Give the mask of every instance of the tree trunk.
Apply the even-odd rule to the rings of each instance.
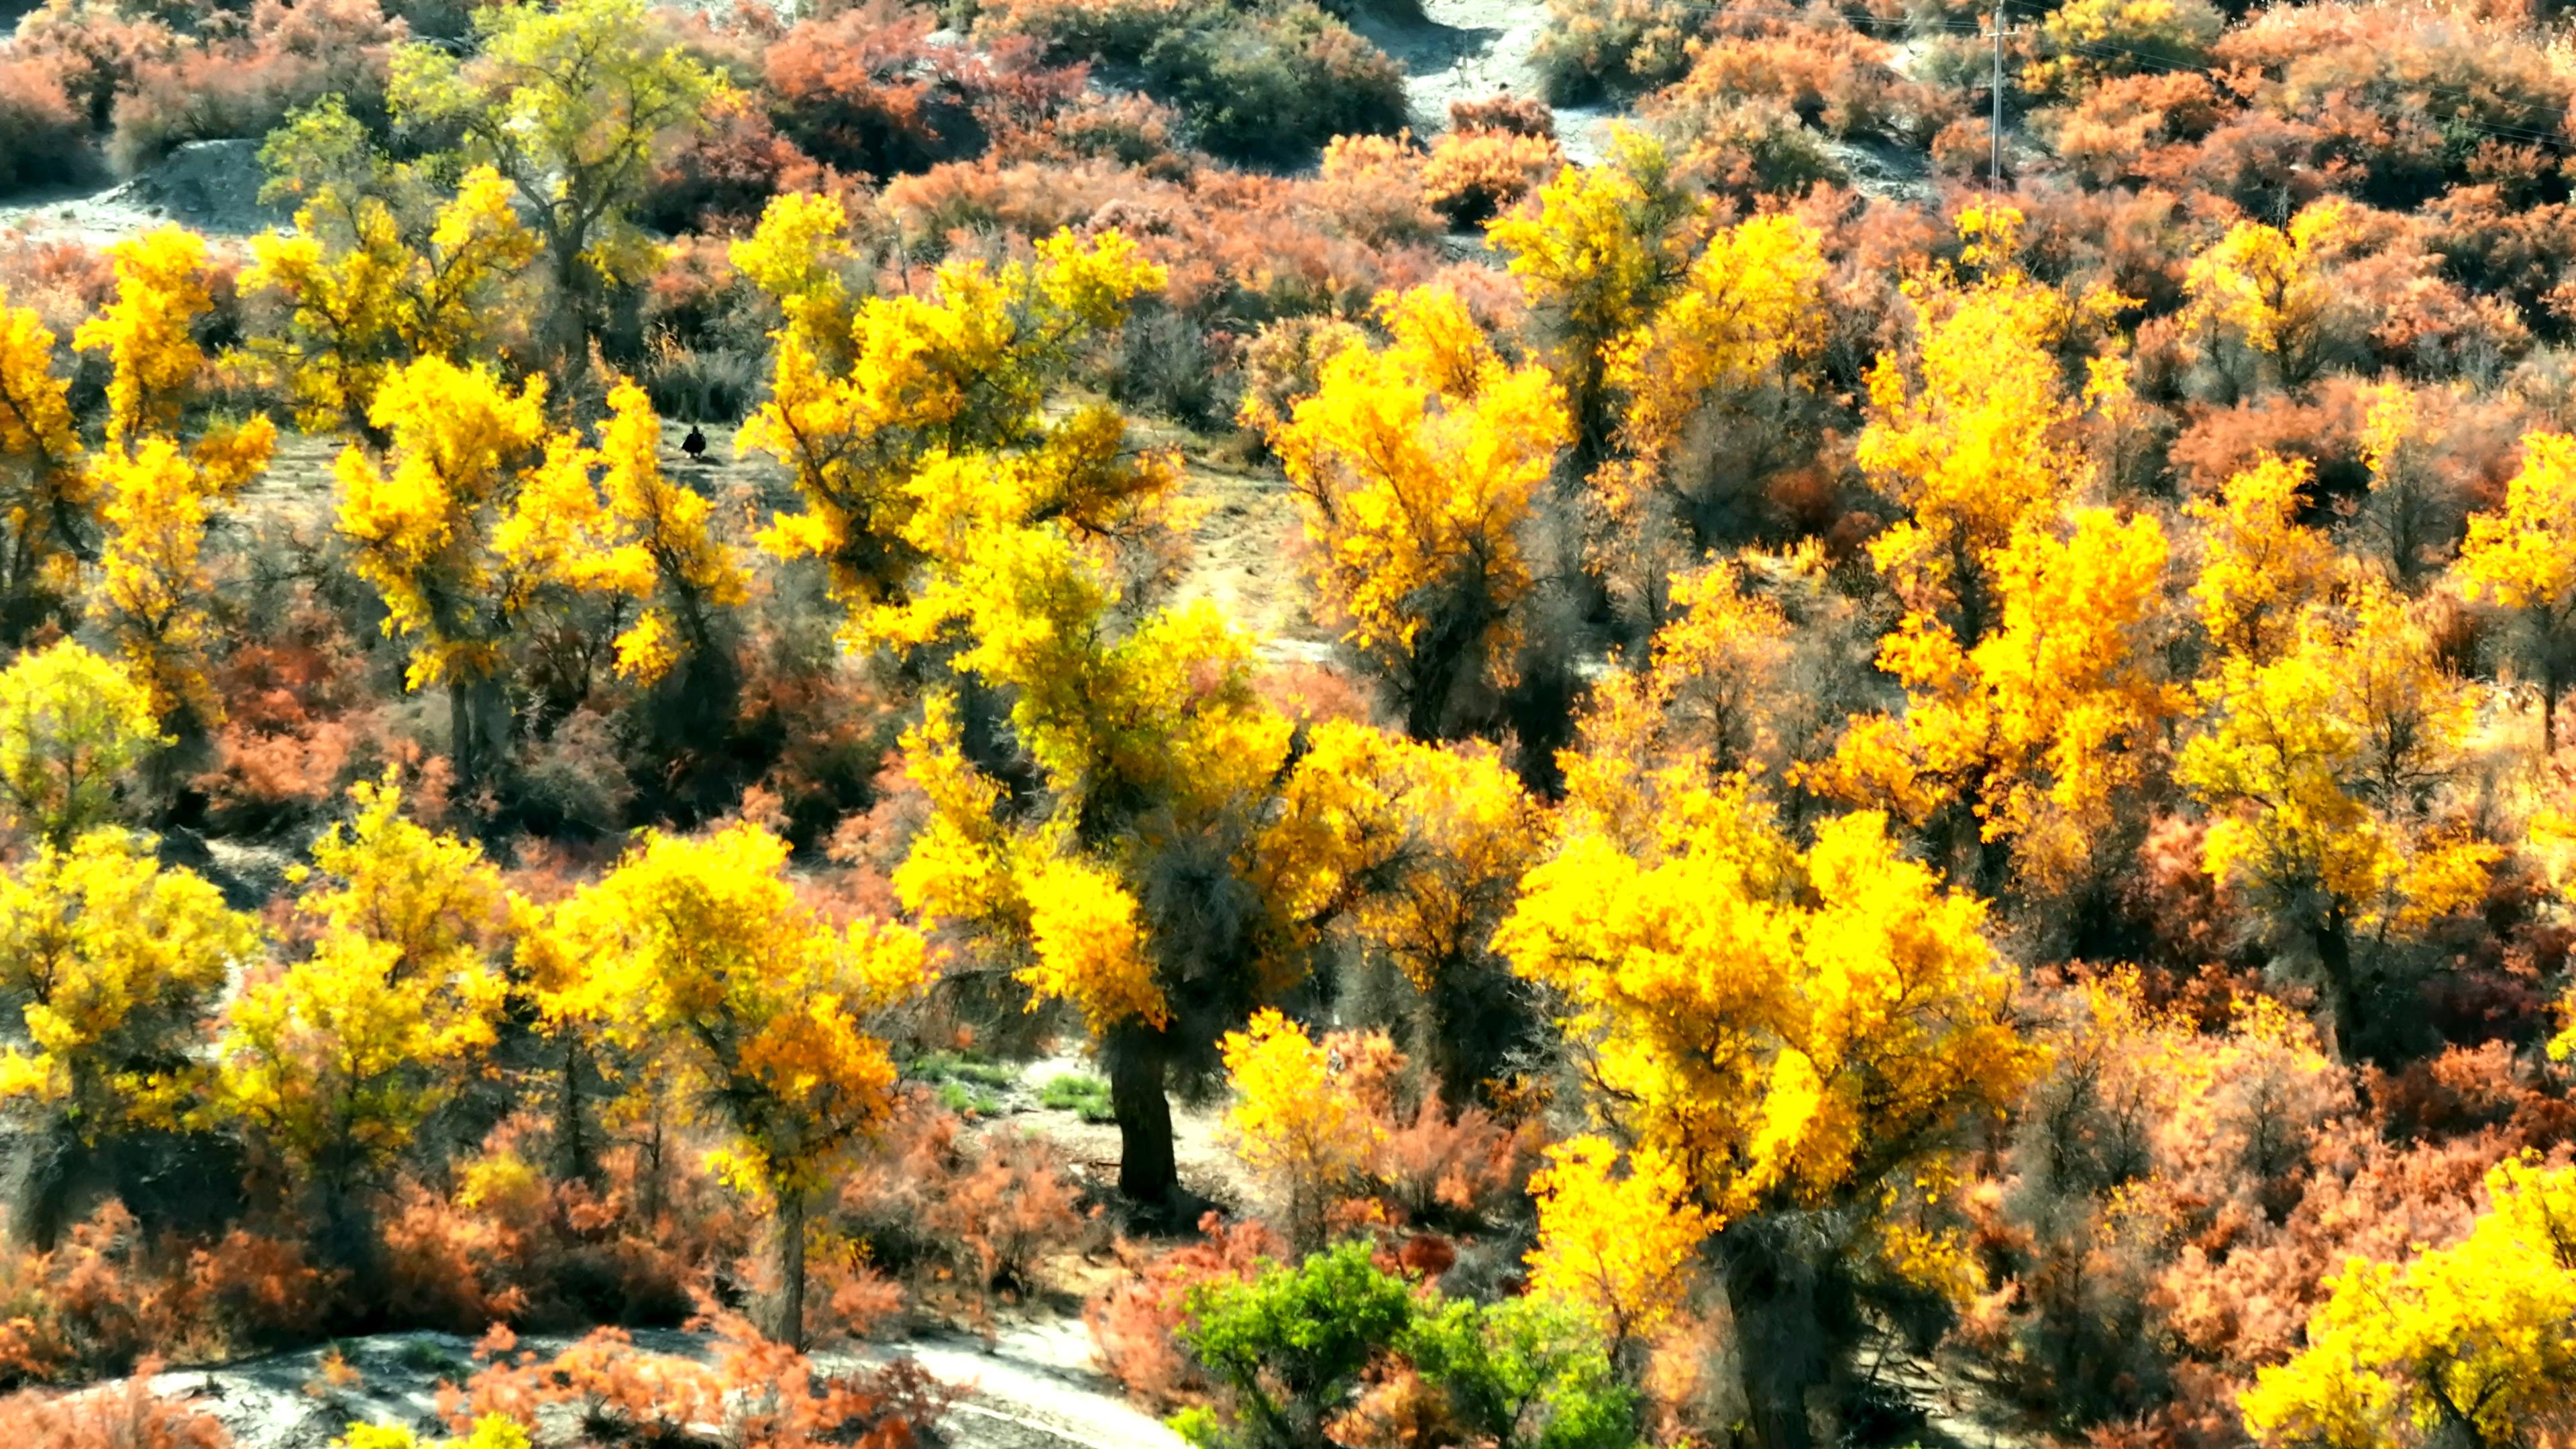
[[[1816,1436],[1810,1409],[1810,1392],[1831,1385],[1841,1337],[1833,1331],[1833,1305],[1820,1300],[1815,1269],[1794,1257],[1770,1225],[1757,1218],[1739,1221],[1721,1233],[1716,1248],[1733,1321],[1751,1444],[1757,1449],[1814,1449]]]
[[[597,1185],[598,1164],[587,1137],[580,1088],[580,1074],[585,1057],[578,1035],[567,1033],[564,1044],[562,1089],[559,1103],[558,1136],[565,1176],[571,1180]]]
[[[2559,674],[2555,657],[2548,640],[2543,638],[2544,661],[2542,671],[2543,757],[2555,757],[2555,706],[2560,688]]]
[[[2353,969],[2350,932],[2338,910],[2315,928],[2312,937],[2325,987],[2329,1018],[2329,1052],[2340,1061],[2354,1061],[2354,1044],[2359,1025],[2359,992]]]
[[[801,1193],[781,1193],[777,1222],[779,1266],[781,1285],[775,1340],[800,1351],[805,1347],[804,1310],[806,1279],[806,1201]]]
[[[1159,1035],[1145,1030],[1130,1028],[1118,1030],[1104,1044],[1109,1074],[1113,1112],[1121,1138],[1119,1193],[1148,1214],[1168,1220],[1181,1204],[1169,1103],[1165,1091],[1165,1068]]]

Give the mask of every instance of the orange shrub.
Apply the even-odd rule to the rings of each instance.
[[[1556,135],[1554,111],[1537,98],[1499,93],[1483,100],[1459,100],[1451,102],[1448,113],[1452,131],[1492,131],[1553,139]]]
[[[114,105],[110,160],[128,175],[155,162],[182,143],[202,139],[264,136],[292,111],[329,95],[342,95],[352,113],[380,129],[386,122],[385,94],[392,46],[404,33],[400,23],[387,18],[374,0],[255,0],[240,36],[136,64],[130,86]]]
[[[0,57],[0,191],[78,179],[90,161],[88,128],[49,61]]]
[[[1264,1263],[1281,1261],[1286,1245],[1258,1220],[1229,1224],[1212,1211],[1198,1224],[1202,1239],[1155,1254],[1122,1238],[1114,1247],[1124,1275],[1085,1305],[1084,1313],[1103,1369],[1133,1396],[1159,1413],[1204,1400],[1209,1387],[1173,1337],[1185,1320],[1192,1291],[1205,1286],[1250,1280]]]
[[[908,1359],[880,1368],[827,1373],[790,1346],[769,1342],[739,1317],[717,1313],[710,1323],[718,1339],[712,1363],[641,1350],[621,1330],[600,1328],[551,1359],[516,1348],[515,1336],[500,1328],[485,1337],[475,1354],[488,1365],[462,1386],[442,1389],[440,1407],[454,1433],[468,1433],[476,1420],[496,1415],[531,1430],[545,1405],[571,1405],[587,1437],[611,1443],[696,1443],[711,1432],[716,1442],[772,1449],[821,1449],[827,1445],[900,1446],[918,1442],[918,1433],[943,1417],[954,1394]]]
[[[229,1449],[233,1441],[220,1422],[196,1406],[195,1399],[171,1399],[154,1392],[149,1382],[160,1370],[159,1361],[148,1358],[138,1363],[130,1377],[119,1383],[66,1394],[28,1390],[0,1399],[0,1441],[42,1449]]]
[[[1423,169],[1423,192],[1430,205],[1460,230],[1477,227],[1554,177],[1564,166],[1563,152],[1553,138],[1500,131],[1451,131],[1436,142]]]

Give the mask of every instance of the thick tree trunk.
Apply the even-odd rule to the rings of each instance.
[[[1813,1449],[1817,1439],[1810,1400],[1816,1391],[1833,1387],[1839,1360],[1850,1344],[1843,1303],[1821,1290],[1815,1267],[1798,1259],[1773,1225],[1757,1218],[1738,1221],[1721,1234],[1716,1247],[1734,1326],[1751,1443],[1757,1449]]]
[[[564,1043],[563,1075],[559,1102],[558,1136],[565,1174],[569,1179],[597,1185],[598,1164],[587,1136],[580,1085],[580,1079],[585,1057],[578,1035],[567,1032]]]
[[[1155,1033],[1124,1029],[1105,1043],[1113,1112],[1121,1137],[1119,1192],[1148,1215],[1167,1219],[1178,1210],[1181,1200],[1161,1045]]]
[[[2329,1017],[2329,1050],[2339,1059],[2349,1062],[2355,1059],[2355,1043],[2359,1030],[2360,1000],[2353,964],[2349,928],[2338,911],[2314,929],[2312,940],[2318,955]]]
[[[806,1279],[806,1203],[802,1194],[781,1194],[777,1222],[779,1267],[781,1286],[774,1340],[801,1351],[805,1347],[804,1314]]]

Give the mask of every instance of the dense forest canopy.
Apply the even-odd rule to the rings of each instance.
[[[395,1331],[479,1336],[420,1424],[340,1410],[359,1373],[331,1349],[310,1391],[345,1449],[938,1443],[956,1394],[903,1355],[928,1332],[1082,1320],[1106,1382],[1207,1449],[2078,1444],[2114,1449],[2560,1445],[2576,1435],[2576,744],[2576,50],[2541,0],[2074,0],[2019,7],[1683,0],[971,0],[653,9],[645,0],[44,0],[0,55],[0,947],[0,1426],[33,1444],[221,1446],[238,1427],[152,1373]]]

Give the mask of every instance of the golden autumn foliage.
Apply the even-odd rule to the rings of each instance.
[[[2122,521],[2108,509],[2080,509],[2064,535],[2033,521],[2018,528],[2008,543],[1985,556],[1998,627],[1966,649],[1939,618],[1911,612],[1881,644],[1880,664],[1907,688],[1905,715],[1855,717],[1831,761],[1810,775],[1818,788],[1855,803],[1879,806],[1919,824],[1952,805],[1965,804],[1976,818],[1978,840],[2015,846],[2020,870],[2042,884],[2065,884],[2076,877],[2112,820],[2115,800],[2148,781],[2168,724],[2182,713],[2184,698],[2158,669],[2168,542],[2152,515]]]
[[[507,901],[498,875],[476,847],[402,818],[402,792],[389,780],[352,788],[355,817],[318,838],[312,852],[319,875],[296,902],[318,935],[309,956],[245,987],[226,1010],[219,1048],[217,1109],[335,1196],[355,1190],[403,1150],[420,1124],[453,1095],[462,1076],[493,1043],[507,985],[492,954]]]
[[[820,237],[836,229],[837,201],[790,197],[773,205],[752,238],[736,244],[739,267],[778,298],[790,321],[776,334],[771,398],[741,430],[739,447],[769,453],[792,472],[803,510],[777,516],[760,541],[779,558],[818,557],[826,563],[836,597],[853,611],[853,638],[864,638],[863,611],[904,600],[928,553],[916,535],[934,523],[920,517],[923,476],[1005,455],[1068,481],[1054,454],[1095,459],[1100,419],[1089,411],[1052,426],[1039,411],[1048,391],[1062,380],[1073,349],[1120,324],[1134,298],[1161,288],[1165,275],[1114,230],[1083,243],[1067,232],[1043,242],[1036,265],[951,264],[940,269],[928,296],[869,297],[848,307],[832,270],[813,261]],[[1071,516],[1085,526],[1110,525],[1103,498]]]
[[[1870,543],[1870,555],[1912,614],[1948,622],[1964,646],[1974,646],[1996,622],[1991,557],[2031,522],[2045,525],[2082,487],[2085,461],[2067,436],[2079,407],[2067,394],[2054,348],[2075,319],[2075,303],[2028,277],[2014,257],[2023,218],[2014,210],[1970,207],[1956,218],[1968,272],[1939,268],[1904,284],[1918,339],[1912,357],[1883,352],[1869,374],[1869,421],[1858,442],[1857,459],[1870,478],[1907,510],[1907,516]]]
[[[2566,1330],[2576,1306],[2576,1170],[2524,1160],[2499,1164],[2485,1179],[2490,1205],[2459,1244],[2420,1252],[2403,1264],[2352,1258],[2331,1282],[2331,1296],[2308,1322],[2305,1347],[2286,1364],[2265,1369],[2241,1399],[2246,1430],[2262,1445],[2357,1449],[2458,1442],[2484,1446],[2539,1442],[2566,1432],[2572,1422],[2567,1392],[2576,1385],[2576,1347]]]
[[[339,455],[339,531],[356,549],[355,571],[378,590],[387,607],[386,634],[411,640],[408,682],[414,688],[486,677],[497,668],[501,633],[524,594],[498,577],[490,538],[545,440],[543,381],[532,378],[514,391],[483,365],[464,367],[432,355],[403,367],[386,380],[371,406],[370,418],[390,439],[383,464],[353,444]]]
[[[0,456],[8,463],[0,478],[0,520],[6,523],[8,547],[0,556],[0,603],[6,603],[0,622],[14,636],[31,622],[26,616],[41,594],[69,592],[77,569],[77,545],[92,491],[89,476],[78,464],[82,449],[69,402],[68,382],[54,371],[55,336],[32,309],[8,306],[5,293],[0,293]]]
[[[1528,1255],[1532,1293],[1565,1302],[1597,1318],[1614,1346],[1650,1340],[1683,1308],[1695,1269],[1697,1249],[1720,1220],[1695,1203],[1691,1183],[1679,1163],[1654,1146],[1631,1152],[1624,1176],[1617,1172],[1620,1153],[1599,1136],[1580,1136],[1550,1147],[1547,1166],[1532,1177],[1530,1189],[1539,1210],[1539,1242]]]
[[[501,286],[535,257],[536,242],[513,210],[508,186],[490,166],[469,171],[419,243],[406,236],[392,206],[380,197],[329,190],[298,208],[294,229],[252,238],[253,263],[239,279],[244,294],[272,297],[283,312],[275,328],[247,338],[242,352],[252,374],[291,393],[301,427],[365,436],[376,393],[395,369],[423,357],[471,358],[493,333],[492,309]]]
[[[742,822],[699,840],[650,832],[618,867],[547,913],[539,949],[554,959],[543,1007],[551,1023],[597,1035],[628,1052],[665,1056],[681,1084],[720,1104],[730,1143],[712,1162],[728,1182],[777,1206],[785,1290],[776,1337],[793,1345],[804,1337],[805,1207],[844,1152],[881,1125],[891,1109],[895,1070],[872,1021],[924,989],[932,969],[922,937],[900,923],[863,919],[835,928],[799,901],[783,872],[787,846],[760,827]]]
[[[2544,752],[2555,752],[2556,704],[2576,655],[2576,438],[2554,433],[2532,433],[2524,438],[2522,467],[2509,481],[2502,508],[2472,516],[2455,571],[2465,592],[2511,611],[2521,631],[2520,652],[2540,690]]]
[[[1928,870],[1899,856],[1875,813],[1827,821],[1807,851],[1792,846],[1741,781],[1710,787],[1679,766],[1658,782],[1659,803],[1649,839],[1631,844],[1580,822],[1554,856],[1531,870],[1497,944],[1522,974],[1562,994],[1572,1014],[1564,1024],[1604,1090],[1595,1107],[1637,1144],[1684,1170],[1686,1200],[1707,1213],[1710,1230],[1775,1205],[1854,1201],[1890,1228],[1885,1247],[1906,1270],[1941,1283],[1957,1271],[1937,1242],[1916,1240],[1898,1225],[1906,1198],[1939,1183],[1963,1122],[2009,1103],[2039,1064],[2006,1010],[2012,977],[1985,937],[1985,903],[1939,886]]]
[[[86,831],[116,817],[121,792],[161,740],[157,732],[148,689],[125,668],[67,640],[38,651],[22,653],[0,674],[0,787],[10,819],[19,830],[60,850]]]
[[[2481,897],[2500,850],[2445,814],[2438,790],[2456,769],[2475,705],[2465,684],[2444,670],[2414,606],[2381,585],[2364,582],[2347,607],[2311,606],[2300,621],[2297,640],[2269,663],[2231,654],[2203,689],[2211,705],[2207,728],[2184,745],[2175,777],[2213,812],[2203,860],[2210,874],[2246,892],[2315,954],[2335,1017],[2349,1033],[2361,1004],[2355,945],[2406,934]]]
[[[148,855],[149,841],[106,827],[82,834],[65,850],[46,844],[0,879],[0,991],[20,1002],[30,1047],[0,1052],[0,1100],[28,1103],[91,1142],[135,1122],[173,1126],[201,1069],[197,1056],[207,1018],[232,969],[253,959],[263,945],[255,920],[226,908],[217,888],[183,870],[161,868]]]
[[[2204,558],[2190,593],[2205,633],[2223,653],[2267,663],[2292,641],[2305,608],[2330,596],[2338,575],[2335,551],[2327,536],[2299,521],[2313,479],[2310,465],[2267,455],[2252,468],[2230,477],[2219,497],[2193,500],[2184,511],[2205,528]]]
[[[1335,1069],[1333,1053],[1275,1010],[1256,1011],[1245,1030],[1226,1034],[1218,1044],[1235,1100],[1225,1115],[1225,1130],[1234,1153],[1284,1201],[1293,1246],[1302,1253],[1325,1246],[1326,1214],[1336,1190],[1350,1183],[1369,1161],[1379,1129],[1358,1093]]]
[[[1508,665],[1514,611],[1533,584],[1518,538],[1533,496],[1570,433],[1561,395],[1544,367],[1507,367],[1455,293],[1425,289],[1380,299],[1376,312],[1393,339],[1384,349],[1350,347],[1323,362],[1315,395],[1298,402],[1289,417],[1251,416],[1265,430],[1303,500],[1319,595],[1347,624],[1346,636],[1388,681],[1409,732],[1421,739],[1436,735],[1451,689],[1474,672]]]
[[[2183,283],[2191,300],[2184,318],[2211,336],[2233,340],[2271,363],[2283,387],[2298,388],[2310,380],[2324,361],[2325,323],[2336,298],[2326,267],[2347,239],[2351,219],[2342,201],[2327,199],[2304,208],[2283,228],[2252,221],[2240,222],[2192,260]]]
[[[1607,356],[1607,382],[1629,398],[1620,440],[1632,460],[1609,478],[1614,504],[1652,482],[1682,438],[1685,426],[1713,392],[1748,387],[1817,344],[1826,321],[1823,292],[1827,269],[1816,231],[1793,216],[1771,215],[1751,219],[1713,235],[1679,286],[1651,315],[1617,340]]]

